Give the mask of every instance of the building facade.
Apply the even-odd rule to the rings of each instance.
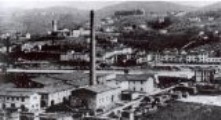
[[[12,91],[4,91],[0,92],[0,108],[2,109],[6,109],[10,108],[15,109],[21,109],[22,111],[31,112],[35,112],[40,110],[40,102],[41,96],[39,94],[31,92],[26,92],[22,91],[24,92]]]
[[[90,86],[76,90],[72,92],[71,105],[77,107],[75,106],[85,107],[94,111],[96,111],[100,110],[105,111],[111,108],[114,104],[120,100],[120,93],[121,91],[119,87],[112,87],[105,85],[92,85],[94,86]]]

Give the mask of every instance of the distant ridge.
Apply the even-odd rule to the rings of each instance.
[[[164,13],[176,11],[187,11],[187,12],[197,9],[194,7],[192,7],[178,4],[170,2],[156,1],[155,2],[151,1],[143,2],[145,1],[134,2],[136,1],[132,1],[128,2],[124,2],[117,4],[109,6],[106,7],[97,11],[99,17],[104,17],[109,15],[113,15],[115,11],[124,10],[141,9],[142,9],[146,12],[150,12],[161,13],[163,14]]]
[[[203,7],[198,9],[197,11],[203,11],[201,12],[212,11],[216,11],[221,10],[221,2],[216,2],[216,3],[209,5]]]

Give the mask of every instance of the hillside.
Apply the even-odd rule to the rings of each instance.
[[[216,11],[221,9],[221,2],[216,2],[216,3],[209,5],[208,5],[197,10],[198,11],[206,11],[204,12],[209,11]]]
[[[8,15],[0,16],[1,21],[0,24],[0,25],[3,30],[10,31],[14,30],[14,29],[22,32],[26,32],[27,31],[33,34],[38,33],[43,34],[41,33],[45,33],[49,30],[51,30],[51,21],[53,20],[57,20],[59,28],[67,28],[71,29],[75,27],[76,25],[81,24],[87,20],[88,20],[88,12],[83,10],[79,10],[75,8],[67,7],[49,7],[51,8],[37,9],[32,9],[27,11],[21,10],[13,11],[9,13],[6,14]]]
[[[100,18],[102,18],[106,16],[113,15],[115,11],[124,10],[142,9],[147,13],[155,13],[164,14],[168,12],[179,11],[191,11],[196,9],[193,7],[185,6],[169,2],[151,2],[153,1],[148,2],[140,1],[138,2],[132,1],[128,2],[125,2],[110,6],[104,8],[97,11],[98,14]]]

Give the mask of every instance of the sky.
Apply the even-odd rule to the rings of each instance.
[[[54,6],[63,6],[67,5],[67,2],[71,2],[71,6],[75,7],[79,9],[99,9],[105,7],[109,5],[117,4],[121,2],[128,1],[129,0],[125,0],[0,0],[0,7],[3,8],[21,8],[25,9],[36,8],[42,8]],[[212,4],[221,0],[156,0],[159,1],[168,1],[176,3],[183,5],[185,5],[197,7],[201,7],[207,5]],[[130,0],[129,1],[155,1],[153,0]],[[70,6],[70,4],[68,5]]]

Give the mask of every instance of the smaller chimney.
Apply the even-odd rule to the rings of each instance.
[[[57,21],[56,20],[52,20],[52,29],[53,31],[57,31]]]

